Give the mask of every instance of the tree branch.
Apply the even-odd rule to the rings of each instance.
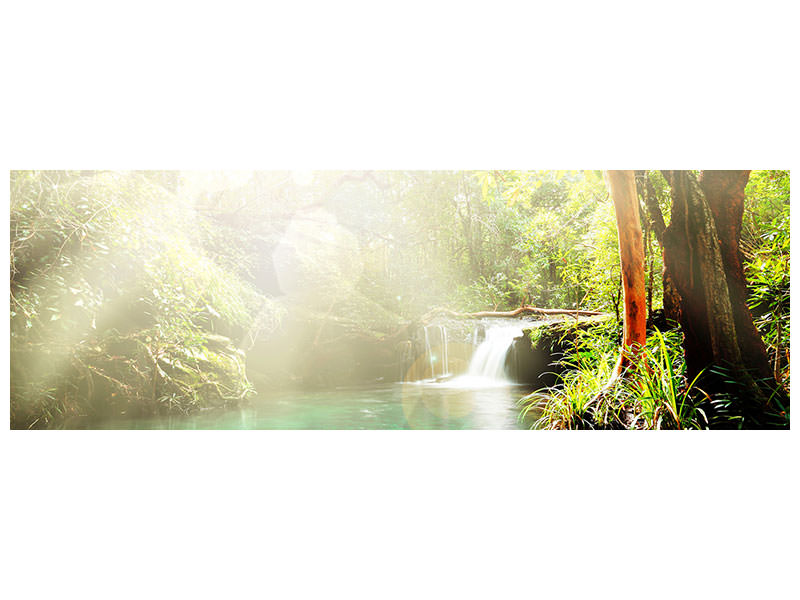
[[[422,320],[426,321],[437,315],[446,315],[455,318],[471,318],[500,317],[511,318],[525,314],[558,315],[570,315],[575,317],[582,316],[597,316],[607,314],[602,312],[594,311],[567,309],[553,309],[539,308],[528,305],[523,305],[512,311],[481,311],[470,313],[462,313],[443,308],[436,308],[429,312]]]

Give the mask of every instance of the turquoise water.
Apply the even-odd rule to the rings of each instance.
[[[531,423],[520,421],[517,401],[528,391],[520,386],[467,387],[428,383],[390,384],[365,388],[340,389],[319,391],[284,391],[257,395],[240,408],[204,410],[196,414],[140,418],[121,418],[80,424],[80,428],[101,429],[378,429],[528,429]]]

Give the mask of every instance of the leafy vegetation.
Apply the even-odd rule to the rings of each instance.
[[[74,418],[179,412],[242,404],[253,390],[251,379],[266,390],[283,385],[331,386],[393,375],[396,347],[423,317],[439,306],[458,311],[512,310],[520,305],[598,310],[617,316],[612,322],[569,334],[568,368],[556,388],[527,397],[522,410],[544,428],[688,429],[715,426],[708,413],[739,419],[721,397],[710,398],[686,377],[681,335],[661,320],[628,383],[606,390],[619,350],[622,291],[615,212],[600,171],[535,171],[247,172],[243,173],[22,171],[11,173],[10,239],[11,409],[12,427],[54,427]],[[751,311],[766,344],[777,381],[788,390],[790,379],[790,315],[789,171],[753,171],[747,184],[742,240]],[[662,241],[644,203],[641,208],[649,316],[657,318],[663,305]],[[659,171],[645,171],[640,179],[669,224],[669,184]]]
[[[618,331],[614,323],[578,332],[574,339],[573,349],[562,361],[569,367],[556,387],[542,392],[535,392],[521,400],[523,415],[538,415],[533,428],[550,429],[700,429],[709,426],[702,406],[709,398],[691,382],[686,380],[681,344],[681,334],[676,331],[661,332],[654,330],[648,344],[630,373],[621,380],[621,385],[607,386],[618,355]]]
[[[745,213],[743,245],[747,261],[745,266],[750,288],[748,305],[753,313],[756,324],[767,346],[774,367],[775,379],[789,388],[790,297],[790,268],[789,171],[755,171],[748,185],[749,210]]]
[[[11,234],[11,418],[13,427],[45,427],[72,416],[125,414],[189,409],[241,401],[250,391],[241,356],[227,339],[212,333],[222,325],[226,334],[248,326],[262,299],[252,287],[223,269],[203,249],[191,226],[197,221],[190,207],[144,174],[130,173],[16,172],[12,173]]]
[[[727,389],[710,396],[697,385],[698,375],[691,381],[687,380],[681,336],[679,330],[654,331],[631,372],[626,372],[617,385],[608,385],[617,355],[615,343],[607,331],[595,327],[590,334],[577,337],[573,351],[563,361],[570,367],[555,388],[528,396],[522,401],[524,413],[538,415],[536,427],[576,429],[589,428],[686,429],[691,428],[788,427],[790,407],[781,400],[780,390],[775,390],[768,401],[776,406],[765,414],[750,414],[740,399],[750,394],[742,385],[740,376],[723,365],[711,365],[707,368]],[[767,346],[774,371],[774,379],[788,391],[789,362],[789,173],[785,171],[754,171],[747,186],[742,240],[749,294],[748,305],[753,312],[755,323]],[[656,172],[646,172],[650,187],[663,211],[665,180]],[[649,267],[652,286],[652,273],[662,268],[656,248],[645,246],[650,255]],[[658,295],[652,294],[650,307],[658,308]],[[591,273],[594,260],[578,271]],[[600,245],[610,252],[610,239]],[[645,222],[645,235],[651,224]]]

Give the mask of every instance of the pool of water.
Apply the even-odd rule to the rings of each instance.
[[[315,391],[282,391],[254,396],[241,408],[204,410],[195,414],[140,418],[125,417],[79,424],[81,428],[102,429],[336,429],[529,429],[531,420],[521,420],[517,401],[528,392],[526,388],[512,385],[486,385],[479,381],[463,380],[459,382],[390,384],[369,387]]]

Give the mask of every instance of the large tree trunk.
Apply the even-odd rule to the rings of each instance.
[[[646,343],[646,303],[642,230],[639,215],[639,205],[636,190],[634,171],[611,171],[607,172],[608,185],[615,208],[618,231],[623,290],[624,322],[623,347],[615,372],[615,376],[620,376]]]
[[[761,336],[754,324],[753,319],[747,304],[747,284],[744,272],[739,244],[744,206],[744,190],[751,171],[703,171],[699,182],[713,215],[719,238],[721,256],[726,274],[734,322],[743,359],[759,378],[770,378],[772,373],[766,348]]]
[[[645,175],[644,197],[647,210],[653,226],[653,230],[663,255],[664,249],[664,234],[666,227],[659,203],[657,194],[649,177]],[[672,279],[669,271],[665,265],[662,271],[663,301],[664,314],[668,323],[678,324],[680,320],[680,295]]]
[[[681,297],[681,326],[685,337],[684,344],[687,373],[690,380],[700,375],[700,387],[709,393],[726,392],[740,399],[739,414],[749,426],[765,426],[770,396],[777,386],[772,378],[766,350],[746,306],[746,283],[739,254],[739,239],[745,186],[750,171],[724,171],[704,173],[699,180],[691,171],[664,171],[670,184],[673,202],[671,223],[664,233],[664,263]],[[727,373],[723,375],[711,370],[713,366],[727,368]]]

